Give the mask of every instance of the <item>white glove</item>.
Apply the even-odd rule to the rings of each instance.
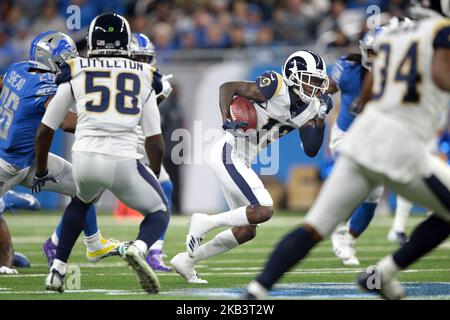
[[[170,95],[173,89],[169,81],[168,80],[174,77],[172,76],[174,75],[170,74],[168,75],[163,75],[161,79],[163,88],[162,87],[162,91],[156,96],[158,97],[161,95],[166,98]]]
[[[0,276],[1,274],[8,275],[17,275],[18,273],[19,272],[15,269],[12,269],[5,266],[0,266]]]

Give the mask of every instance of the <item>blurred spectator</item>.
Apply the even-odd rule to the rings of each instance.
[[[230,34],[230,42],[229,46],[232,48],[242,48],[246,46],[244,29],[239,25],[235,25],[231,27]]]
[[[34,23],[32,27],[33,33],[36,35],[44,32],[50,30],[57,30],[63,32],[67,32],[65,20],[60,16],[59,17],[55,1],[44,1],[40,9],[40,15]]]
[[[167,23],[163,22],[159,22],[153,26],[152,35],[153,40],[154,40],[155,49],[158,50],[171,49],[174,47],[173,38],[173,29],[171,25]]]
[[[274,44],[274,34],[273,30],[270,26],[266,25],[264,25],[264,26],[260,28],[257,37],[256,41],[256,45],[261,46],[269,46]]]
[[[15,61],[16,61],[14,47],[11,42],[8,41],[8,35],[6,31],[6,26],[0,23],[0,74],[4,74],[6,71],[9,65]]]

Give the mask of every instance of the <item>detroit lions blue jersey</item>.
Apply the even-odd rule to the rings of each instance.
[[[359,100],[362,84],[362,74],[364,71],[364,67],[358,62],[349,60],[346,55],[339,58],[333,67],[331,74],[332,78],[341,92],[341,108],[337,120],[337,124],[340,129],[344,131],[347,131],[356,116],[350,112],[351,105]]]
[[[34,147],[36,132],[39,125],[45,112],[45,104],[48,98],[56,93],[55,75],[51,73],[35,73],[28,70],[33,66],[28,62],[19,62],[10,66],[5,75],[3,81],[3,86],[0,97],[0,158],[18,168],[24,168],[32,164],[34,160]]]

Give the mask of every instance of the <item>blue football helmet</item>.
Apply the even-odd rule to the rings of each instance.
[[[34,64],[36,68],[49,71],[53,73],[58,73],[60,65],[68,60],[78,56],[78,52],[75,43],[69,35],[56,31],[48,31],[39,35],[32,41],[30,51],[30,62]]]
[[[148,63],[152,64],[156,63],[155,52],[155,48],[153,44],[150,40],[145,34],[139,33],[133,33],[131,38],[130,49],[130,54],[131,58],[137,60]]]

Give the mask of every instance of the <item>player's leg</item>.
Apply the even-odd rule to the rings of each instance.
[[[207,281],[200,278],[200,275],[195,271],[195,266],[198,262],[223,253],[228,251],[252,239],[256,236],[256,226],[250,225],[248,226],[236,227],[228,229],[219,233],[209,241],[199,246],[195,256],[192,259],[187,252],[182,252],[176,255],[170,262],[178,273],[189,283],[200,284],[207,283]],[[230,209],[238,208],[246,205],[249,201],[244,197],[234,196],[226,189],[222,187],[225,198]]]
[[[118,247],[119,242],[112,240],[107,240],[103,238],[97,224],[97,220],[95,207],[93,204],[87,214],[84,228],[85,242],[87,248],[86,253],[87,259],[91,262],[95,262],[108,255]],[[60,157],[50,153],[48,161],[49,170],[55,177],[58,183],[49,182],[44,185],[43,190],[55,192],[69,196],[73,198],[76,193],[76,188],[72,172],[72,164]],[[62,219],[49,239],[43,245],[43,250],[47,258],[50,267],[56,254],[56,247],[58,244],[61,233],[61,229]],[[34,169],[28,175],[24,184],[29,186],[34,176]]]
[[[17,274],[16,270],[12,268],[13,264],[13,256],[14,250],[13,252],[12,240],[6,223],[2,216],[0,212],[0,275],[5,274]]]
[[[230,142],[220,143],[213,149],[211,163],[211,167],[225,189],[235,197],[246,198],[246,204],[240,207],[232,209],[228,211],[213,215],[199,214],[194,214],[191,218],[188,236],[186,240],[186,245],[187,251],[191,257],[195,257],[195,252],[198,247],[201,240],[207,232],[215,228],[222,227],[240,227],[262,223],[270,219],[273,213],[273,202],[270,195],[257,175],[245,161],[242,157],[238,155],[233,146]],[[240,234],[245,238],[247,236],[245,231]],[[249,235],[254,232],[248,232]]]
[[[403,289],[396,280],[396,276],[399,271],[405,269],[435,248],[447,238],[450,234],[450,167],[444,162],[435,156],[431,156],[431,173],[426,177],[417,176],[411,183],[404,184],[388,180],[385,182],[386,186],[412,202],[417,203],[432,210],[434,214],[428,218],[418,226],[412,234],[410,240],[395,253],[384,258],[376,265],[381,275],[381,289],[376,292],[388,299],[401,299],[405,294]],[[371,276],[364,273],[359,276],[358,281],[360,286],[367,289],[367,279]]]
[[[397,196],[397,201],[395,215],[393,224],[388,234],[388,241],[395,242],[403,246],[408,240],[405,231],[406,223],[412,209],[413,203],[406,199],[400,196]]]
[[[344,265],[359,265],[359,261],[356,255],[356,247],[355,249],[356,240],[364,231],[368,226],[372,220],[378,203],[383,191],[383,187],[376,187],[361,205],[355,210],[347,224],[337,227],[331,236],[333,250],[337,257],[342,260]]]
[[[157,277],[145,259],[148,253],[149,248],[160,238],[167,228],[170,217],[168,202],[161,187],[151,169],[136,160],[126,160],[122,161],[117,161],[114,172],[114,179],[111,185],[108,189],[121,201],[131,208],[142,213],[144,217],[139,227],[139,231],[135,240],[126,250],[123,255],[130,265],[136,272],[140,281],[141,286],[147,293],[157,293],[159,290],[159,282]]]
[[[105,179],[111,179],[111,172],[114,172],[114,167],[109,163],[101,159],[97,159],[75,151],[73,154],[73,176],[77,190],[77,196],[73,198],[65,210],[61,222],[61,233],[58,243],[55,257],[46,280],[46,289],[61,292],[64,290],[64,279],[67,269],[67,263],[73,247],[84,227],[88,211],[94,201],[103,191],[104,186],[100,183]]]
[[[296,229],[287,235],[277,246],[271,255],[262,272],[247,288],[246,298],[261,298],[265,297],[267,293],[283,274],[305,257],[309,252],[318,242],[331,233],[338,223],[345,220],[364,198],[365,199],[375,186],[375,182],[368,179],[365,174],[365,170],[347,158],[342,156],[337,162],[330,176],[322,188],[320,193],[313,206],[306,216],[304,226]]]
[[[146,259],[150,266],[156,271],[168,272],[172,271],[172,267],[166,266],[163,260],[164,255],[163,250],[164,242],[167,229],[156,242],[151,246],[148,254]],[[162,165],[159,180],[158,180],[165,195],[167,199],[169,209],[172,210],[172,201],[173,185],[167,172]]]

